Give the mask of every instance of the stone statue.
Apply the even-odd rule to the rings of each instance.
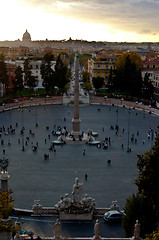
[[[66,192],[64,199],[63,197],[63,200],[64,208],[69,208],[71,205],[71,200]]]
[[[60,239],[61,237],[61,225],[59,221],[59,219],[57,219],[54,226],[54,231],[55,239]]]
[[[111,210],[115,210],[119,211],[120,209],[121,208],[117,205],[117,201],[115,200],[116,201],[112,201],[112,205],[110,207]]]
[[[94,228],[94,235],[93,239],[100,239],[100,224],[97,218]]]
[[[21,225],[20,220],[21,219],[17,218],[15,223],[16,229],[16,233],[15,240],[16,240],[20,239],[20,235]]]
[[[72,195],[72,199],[69,197],[67,193],[63,196],[61,196],[61,198],[55,206],[55,209],[59,212],[60,216],[60,219],[64,218],[71,219],[71,216],[73,219],[75,214],[77,219],[78,217],[76,216],[81,215],[88,215],[83,217],[85,217],[90,220],[91,217],[91,220],[93,215],[93,211],[95,208],[95,200],[90,197],[89,198],[87,194],[86,193],[82,199],[82,189],[83,183],[79,183],[78,180],[78,178],[76,178],[73,187]]]
[[[83,207],[86,208],[90,207],[91,203],[91,198],[89,198],[87,194],[85,194],[83,199],[82,200]]]
[[[140,239],[140,223],[139,225],[138,220],[136,220],[136,222],[134,230],[134,239]]]
[[[43,208],[41,204],[40,205],[40,200],[34,200],[34,203],[32,208],[34,216],[35,215],[41,215],[43,210],[42,211]]]
[[[64,209],[65,205],[64,204],[63,198],[64,200],[63,194],[60,198],[60,200],[55,206],[55,208],[59,210]]]
[[[73,185],[73,189],[72,196],[73,202],[78,203],[80,203],[82,195],[82,188],[83,184],[78,182],[78,178],[75,179],[75,184]]]

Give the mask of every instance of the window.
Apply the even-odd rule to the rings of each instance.
[[[108,69],[108,65],[106,65],[106,69]]]
[[[100,64],[98,64],[98,68],[100,68]]]

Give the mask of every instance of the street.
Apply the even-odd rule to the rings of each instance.
[[[45,237],[43,236],[52,237],[54,234],[54,225],[56,221],[57,217],[38,217],[20,216],[21,227],[26,230],[28,231],[32,231],[36,236]],[[94,225],[96,221],[97,218],[93,219],[95,220],[89,221],[80,222],[70,221],[61,221],[61,224],[62,236],[69,237],[92,237],[94,234]],[[105,223],[102,217],[99,217],[100,227],[100,233],[101,237],[123,237],[124,235],[123,230],[121,226],[121,223],[113,223],[111,224]],[[17,218],[16,216],[12,216],[13,221],[14,220],[18,219]]]

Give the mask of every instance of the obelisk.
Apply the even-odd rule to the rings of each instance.
[[[80,127],[79,110],[79,58],[78,53],[76,53],[75,58],[75,76],[74,93],[74,118],[72,120],[72,134],[74,138],[79,138],[79,137],[81,134]]]

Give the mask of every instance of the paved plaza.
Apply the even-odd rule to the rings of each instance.
[[[113,200],[117,200],[120,207],[123,208],[127,197],[136,191],[136,186],[134,182],[137,174],[136,161],[137,163],[137,154],[143,153],[151,148],[153,145],[152,135],[148,140],[148,133],[152,134],[150,128],[156,131],[159,124],[159,116],[142,111],[137,109],[129,111],[126,107],[108,106],[100,105],[80,106],[81,132],[90,129],[99,134],[95,139],[102,140],[106,138],[110,138],[110,144],[108,144],[108,149],[99,148],[75,142],[74,144],[66,144],[63,146],[55,146],[56,152],[48,150],[53,140],[58,138],[51,133],[58,130],[58,126],[62,127],[66,126],[69,133],[72,129],[73,106],[53,105],[41,106],[24,108],[23,112],[19,109],[7,111],[0,114],[0,127],[5,128],[0,139],[4,141],[4,145],[0,145],[0,156],[5,157],[9,159],[9,164],[8,171],[11,176],[9,183],[9,187],[13,192],[13,197],[15,201],[15,207],[27,209],[31,209],[35,199],[40,199],[42,205],[53,207],[59,200],[61,195],[67,193],[71,196],[72,188],[76,177],[79,178],[79,182],[83,182],[83,194],[87,193],[88,195],[96,200],[97,207],[109,207]],[[20,133],[23,124],[24,126],[24,151],[22,151],[22,136]],[[127,153],[128,139],[128,126],[130,127],[129,136],[129,141],[131,152]],[[119,130],[116,135],[116,130],[113,130],[109,127],[117,124],[119,125]],[[10,126],[15,129],[15,135],[7,130]],[[38,144],[37,151],[33,152],[32,146]],[[49,159],[44,161],[44,153],[49,154]],[[109,167],[106,160],[111,160],[111,164]],[[132,134],[137,141],[131,141]],[[88,176],[87,182],[85,179],[86,172]],[[26,138],[29,137],[29,139],[26,146]],[[84,149],[86,154],[82,155]],[[38,127],[35,126],[37,121]],[[10,145],[7,144],[10,140]]]

